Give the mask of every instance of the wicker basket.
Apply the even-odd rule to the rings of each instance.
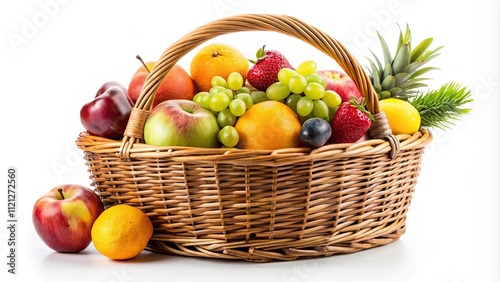
[[[379,112],[377,96],[372,87],[369,78],[355,58],[338,42],[327,34],[293,17],[278,15],[249,14],[229,17],[211,22],[194,30],[167,48],[150,74],[132,113],[123,140],[112,140],[91,136],[82,131],[76,141],[78,147],[83,150],[92,184],[106,205],[127,204],[140,208],[148,215],[154,226],[154,233],[148,246],[149,250],[162,253],[211,258],[234,259],[263,262],[327,256],[340,253],[350,253],[387,244],[397,240],[405,231],[405,220],[419,172],[424,147],[432,138],[430,133],[424,129],[412,135],[392,135],[383,112]],[[158,147],[144,144],[142,140],[144,126],[155,92],[164,76],[180,58],[202,43],[217,36],[239,31],[268,31],[282,33],[310,44],[336,61],[356,83],[366,100],[368,108],[377,118],[370,130],[371,140],[352,144],[327,145],[315,150],[304,148],[281,149],[275,151],[180,147]]]

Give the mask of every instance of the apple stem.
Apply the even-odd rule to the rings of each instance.
[[[141,55],[136,55],[136,58],[141,62],[148,72],[149,73],[151,72],[149,68],[147,66],[143,60],[140,56]]]
[[[62,188],[58,188],[58,191],[64,201],[65,198],[63,194],[63,189]]]

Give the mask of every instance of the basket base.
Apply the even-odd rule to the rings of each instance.
[[[177,243],[165,240],[158,240],[154,239],[150,241],[146,249],[153,252],[163,254],[196,257],[235,260],[242,260],[252,262],[260,262],[291,261],[299,259],[307,259],[321,257],[326,257],[341,254],[349,254],[389,244],[400,238],[406,232],[406,227],[403,220],[396,224],[398,228],[394,229],[394,225],[387,227],[393,229],[392,232],[365,240],[347,242],[349,241],[335,242],[342,241],[332,237],[329,241],[334,243],[318,244],[314,246],[309,246],[315,242],[325,241],[325,238],[315,238],[306,242],[296,241],[292,242],[295,247],[278,248],[279,242],[268,242],[261,245],[269,245],[268,247],[244,246],[244,242],[220,244],[204,244],[200,242],[181,243]],[[343,237],[347,237],[344,233]]]

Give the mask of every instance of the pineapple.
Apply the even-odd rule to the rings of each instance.
[[[368,59],[371,65],[370,74],[371,82],[380,100],[392,97],[408,100],[418,92],[418,88],[427,86],[423,81],[430,79],[421,75],[438,68],[432,67],[421,67],[429,61],[439,55],[438,51],[444,46],[441,46],[432,50],[427,50],[430,46],[433,40],[432,38],[428,38],[420,42],[416,47],[412,49],[410,29],[407,24],[405,35],[400,28],[399,40],[394,58],[392,57],[386,42],[384,38],[377,32],[382,47],[384,59],[383,64],[370,49],[375,61]]]

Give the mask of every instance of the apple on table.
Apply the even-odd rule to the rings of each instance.
[[[32,213],[32,219],[35,230],[44,243],[53,250],[64,253],[76,253],[85,249],[91,242],[91,229],[94,222],[104,210],[103,204],[99,196],[92,190],[84,186],[73,184],[64,184],[52,188],[49,192],[42,196],[35,202]]]
[[[338,70],[320,70],[315,73],[324,79],[326,85],[325,90],[333,90],[339,94],[343,102],[349,101],[351,98],[353,96],[359,99],[362,95],[354,82],[345,72]]]
[[[191,100],[177,99],[172,100],[167,100],[157,105],[150,113],[144,127],[144,143],[157,146],[184,146],[210,148],[219,147],[218,134],[220,128],[214,114],[197,103]]]

